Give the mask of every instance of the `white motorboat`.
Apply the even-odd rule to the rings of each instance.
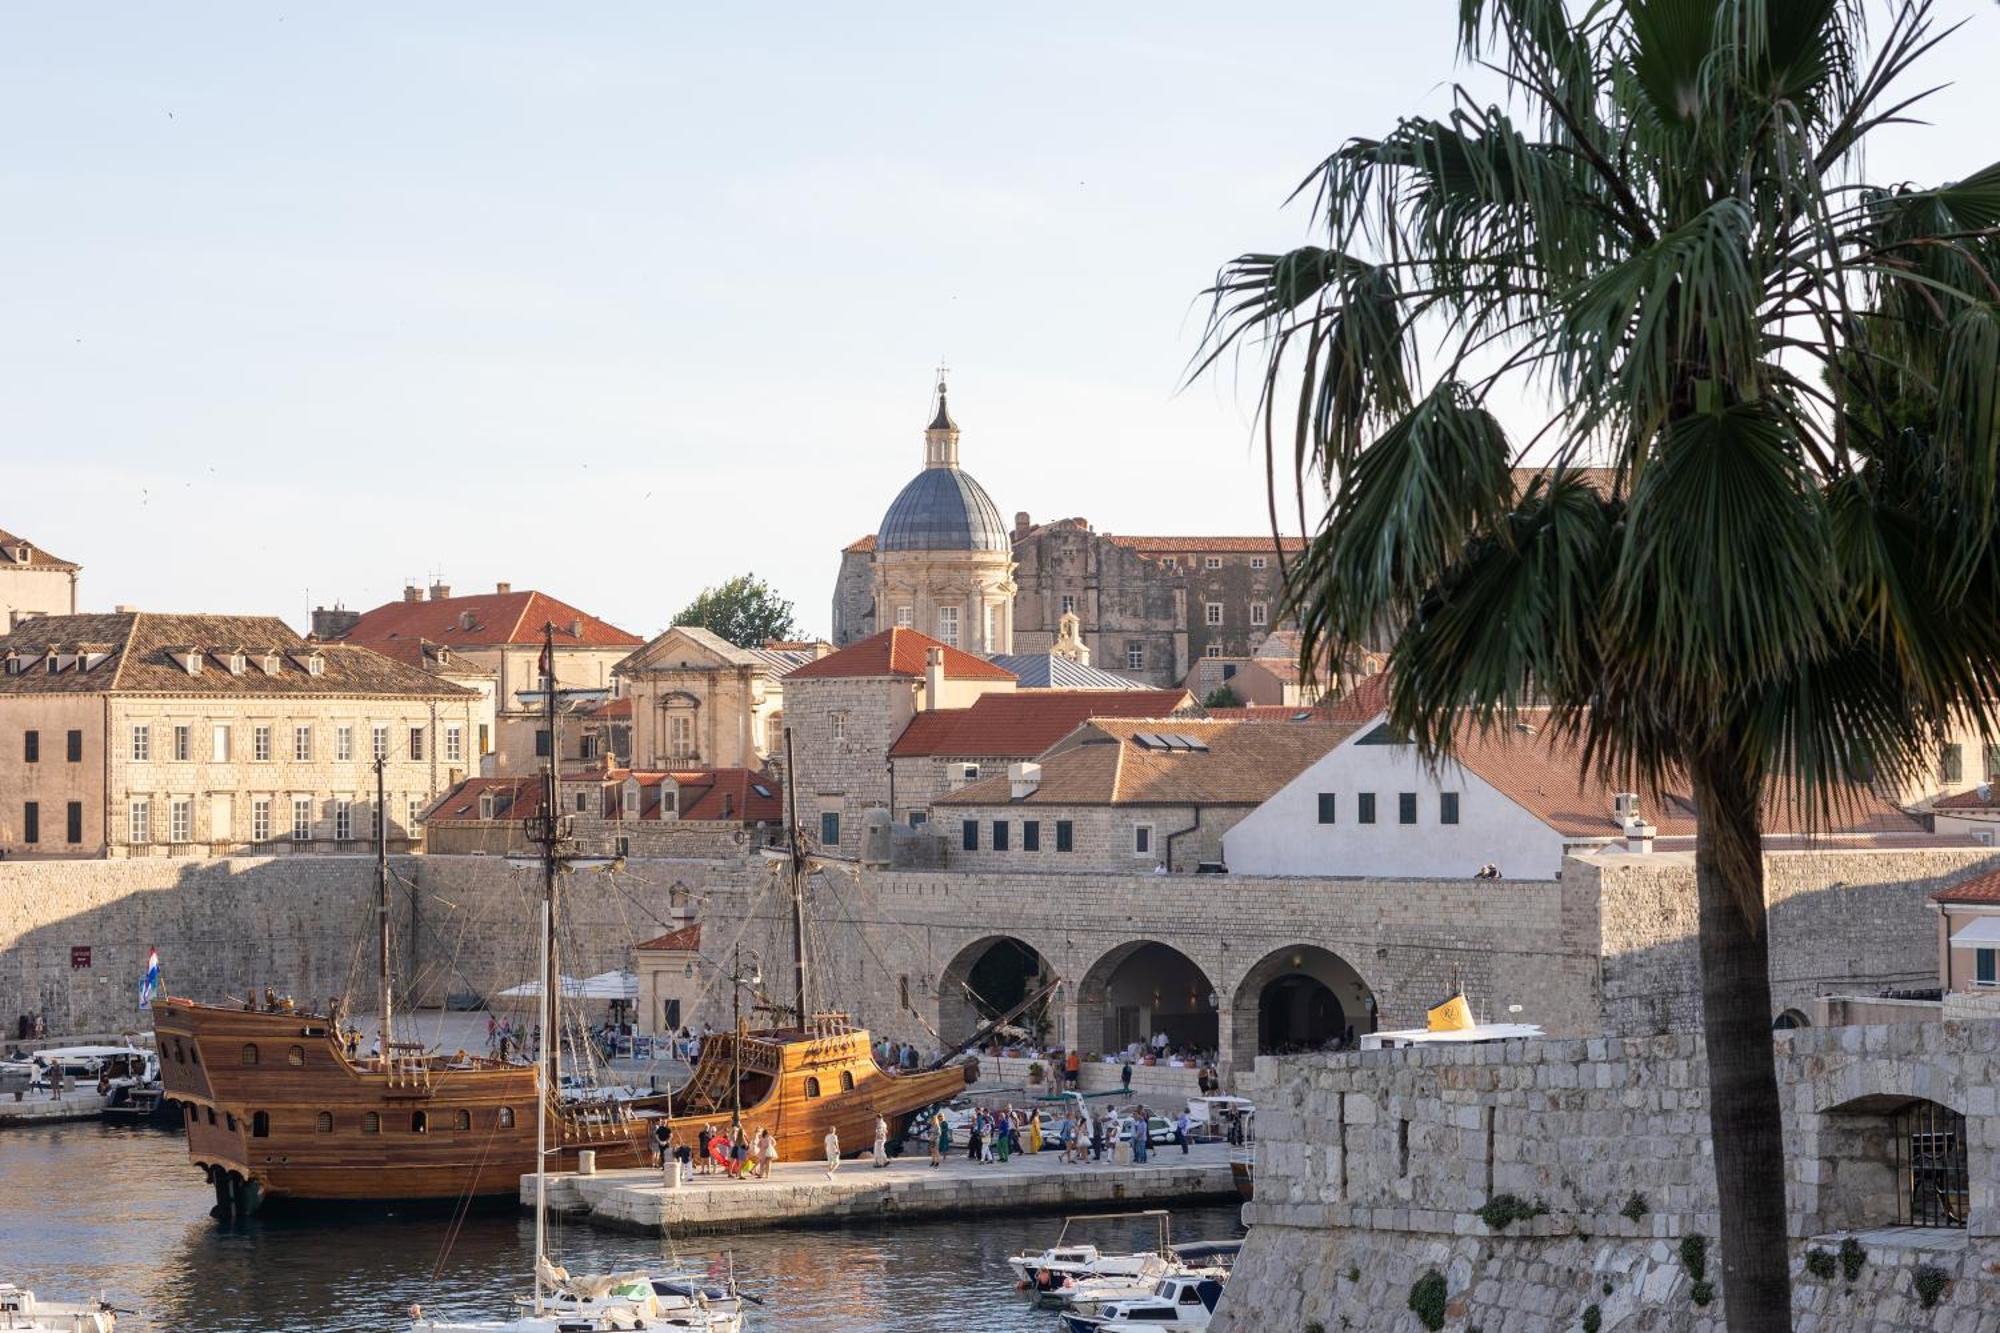
[[[67,1303],[39,1300],[35,1294],[12,1283],[0,1282],[0,1329],[25,1333],[112,1333],[116,1326],[116,1310],[101,1299],[87,1302]]]
[[[1152,1261],[1135,1274],[1065,1281],[1043,1295],[1045,1303],[1057,1303],[1065,1310],[1091,1317],[1097,1316],[1105,1305],[1120,1301],[1137,1299],[1150,1295],[1161,1278],[1177,1271],[1177,1267],[1161,1257],[1148,1255]]]
[[[549,1295],[544,1298],[545,1309],[572,1320],[631,1310],[645,1318],[647,1328],[701,1329],[709,1333],[741,1333],[743,1303],[730,1282],[715,1282],[684,1272],[659,1277],[642,1272],[571,1276],[559,1267],[548,1271]],[[524,1309],[532,1303],[524,1298],[518,1302]]]
[[[1081,1281],[1061,1288],[1059,1303],[1064,1310],[1088,1317],[1101,1317],[1104,1307],[1117,1302],[1136,1301],[1154,1294],[1160,1279],[1170,1276],[1204,1278],[1225,1281],[1241,1245],[1240,1239],[1179,1244],[1171,1247],[1171,1259],[1161,1259],[1157,1267],[1132,1278],[1111,1277]]]
[[[1108,1277],[1135,1278],[1148,1270],[1148,1266],[1165,1260],[1169,1254],[1169,1213],[1157,1209],[1134,1213],[1074,1215],[1066,1218],[1055,1244],[1040,1252],[1023,1251],[1006,1260],[1018,1280],[1039,1293],[1052,1292],[1069,1283]],[[1129,1253],[1108,1252],[1089,1244],[1072,1244],[1067,1241],[1070,1230],[1079,1223],[1105,1222],[1128,1223],[1141,1220],[1157,1224],[1158,1242],[1152,1250]]]
[[[1206,1330],[1224,1286],[1219,1278],[1208,1275],[1172,1275],[1159,1279],[1150,1295],[1105,1304],[1095,1316],[1066,1311],[1062,1317],[1068,1333],[1132,1333],[1150,1329]]]

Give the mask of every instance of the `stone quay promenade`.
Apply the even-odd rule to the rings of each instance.
[[[584,1174],[569,1172],[548,1177],[550,1209],[575,1219],[616,1229],[687,1234],[790,1226],[833,1225],[867,1219],[1023,1212],[1098,1212],[1235,1199],[1228,1145],[1197,1143],[1185,1156],[1175,1147],[1155,1148],[1146,1164],[1065,1164],[1057,1151],[1015,1155],[1007,1164],[968,1161],[962,1148],[934,1169],[921,1146],[877,1169],[867,1157],[844,1161],[830,1180],[823,1161],[778,1162],[767,1179],[736,1180],[719,1175],[693,1175],[670,1187],[659,1169],[625,1169]],[[524,1208],[533,1206],[535,1177],[523,1176],[520,1197]]]

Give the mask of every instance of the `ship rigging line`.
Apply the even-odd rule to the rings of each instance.
[[[844,918],[887,977],[897,975],[875,947],[867,932],[853,916],[849,915]],[[941,1047],[945,1044],[941,1035],[913,1005],[905,1009]],[[833,887],[833,875],[823,876],[822,881],[837,905],[844,908],[845,900],[837,889]],[[968,994],[973,994],[968,986]]]
[[[490,1156],[490,1150],[499,1128],[499,1119],[496,1112],[493,1125],[481,1146],[481,1150],[466,1185],[455,1204],[430,1280],[429,1294],[435,1293],[436,1285],[462,1231],[464,1223],[469,1214],[477,1183]]]

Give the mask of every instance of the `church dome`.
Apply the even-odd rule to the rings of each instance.
[[[877,551],[984,551],[1006,553],[1011,551],[1010,534],[995,503],[980,484],[957,466],[959,429],[948,413],[943,383],[939,385],[936,415],[926,432],[926,468],[906,485],[891,504],[880,525],[876,545]]]

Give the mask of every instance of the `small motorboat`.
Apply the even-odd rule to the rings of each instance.
[[[544,1298],[544,1308],[557,1314],[590,1317],[625,1308],[641,1309],[649,1327],[692,1328],[715,1333],[741,1333],[743,1301],[731,1281],[719,1282],[684,1271],[656,1277],[643,1272],[571,1276],[559,1267],[547,1270],[552,1293]],[[525,1298],[518,1302],[526,1311],[533,1303]]]
[[[0,1282],[0,1329],[25,1333],[112,1333],[116,1326],[116,1309],[101,1299],[86,1302],[66,1303],[39,1300],[35,1294],[12,1283]]]
[[[1149,1296],[1105,1304],[1096,1316],[1066,1311],[1062,1317],[1068,1333],[1133,1333],[1137,1330],[1167,1328],[1187,1330],[1207,1330],[1224,1286],[1220,1279],[1207,1275],[1171,1275],[1160,1279]]]
[[[1184,1243],[1171,1246],[1171,1259],[1161,1260],[1156,1269],[1131,1278],[1110,1277],[1076,1282],[1062,1288],[1059,1303],[1064,1310],[1088,1317],[1101,1317],[1105,1307],[1114,1303],[1136,1301],[1154,1295],[1160,1279],[1171,1276],[1205,1278],[1224,1281],[1241,1247],[1240,1239]]]
[[[1147,1256],[1154,1261],[1144,1266],[1140,1272],[1129,1276],[1113,1276],[1064,1281],[1042,1296],[1043,1303],[1058,1305],[1064,1310],[1090,1317],[1098,1316],[1104,1306],[1116,1302],[1139,1299],[1150,1295],[1161,1278],[1182,1270],[1178,1266],[1156,1256]]]
[[[1075,1215],[1066,1217],[1055,1244],[1040,1252],[1023,1251],[1007,1259],[1007,1265],[1021,1283],[1039,1293],[1052,1292],[1066,1284],[1090,1279],[1111,1277],[1134,1278],[1147,1271],[1150,1265],[1169,1258],[1169,1213],[1156,1209],[1136,1213]],[[1159,1238],[1153,1250],[1130,1253],[1106,1252],[1094,1245],[1068,1243],[1068,1234],[1076,1224],[1098,1222],[1128,1223],[1141,1220],[1157,1224]]]

